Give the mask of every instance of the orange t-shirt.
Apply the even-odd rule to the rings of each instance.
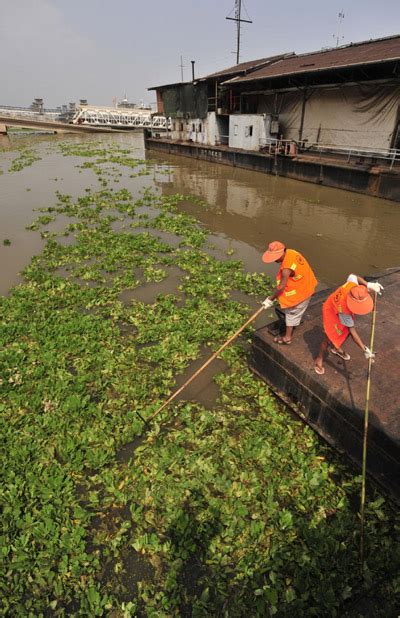
[[[283,293],[278,296],[279,303],[282,308],[287,308],[295,306],[310,297],[314,292],[317,284],[317,280],[309,264],[302,254],[292,249],[286,249],[285,255],[276,278],[278,286],[280,283],[283,269],[290,269],[292,272],[288,280]]]

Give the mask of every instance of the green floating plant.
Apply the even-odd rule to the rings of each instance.
[[[208,253],[209,236],[204,227],[181,207],[196,198],[179,194],[164,197],[146,186],[136,200],[128,190],[103,185],[106,172],[113,178],[124,169],[145,176],[155,163],[136,159],[130,150],[93,141],[85,143],[62,142],[58,147],[65,156],[85,158],[87,169],[99,174],[101,190],[88,189],[76,199],[56,191],[56,202],[28,227],[35,231],[62,216],[65,226],[55,232],[41,231],[46,246],[23,271],[24,282],[0,300],[0,325],[1,547],[0,588],[3,615],[154,616],[340,616],[384,579],[385,613],[395,607],[399,592],[399,521],[391,507],[373,487],[369,496],[366,536],[366,579],[357,578],[358,517],[354,508],[359,481],[329,447],[322,446],[312,431],[294,420],[247,367],[246,344],[252,329],[221,355],[212,378],[169,408],[148,427],[142,424],[193,370],[193,361],[201,362],[243,324],[250,312],[249,305],[231,300],[234,290],[261,299],[268,294],[272,282],[262,273],[247,273],[239,260],[219,260]],[[211,386],[217,394],[211,407],[197,400]]]

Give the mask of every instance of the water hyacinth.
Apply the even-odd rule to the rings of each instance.
[[[136,159],[129,150],[115,146],[106,150],[99,143],[60,143],[61,153],[94,173],[99,184],[77,198],[57,192],[54,202],[28,228],[46,239],[45,247],[24,270],[24,282],[0,300],[0,393],[2,468],[1,499],[1,594],[3,615],[158,616],[357,616],[360,599],[375,591],[367,610],[378,616],[394,613],[400,589],[399,523],[394,511],[375,488],[370,489],[367,517],[366,576],[362,582],[358,575],[358,519],[355,506],[360,482],[354,471],[290,414],[248,370],[246,356],[251,330],[221,355],[221,369],[212,377],[218,396],[211,407],[193,399],[176,401],[149,428],[142,423],[169,396],[192,363],[213,353],[247,318],[251,310],[246,303],[233,300],[236,291],[261,301],[272,286],[266,275],[246,272],[239,260],[217,259],[208,249],[209,235],[194,217],[179,209],[190,196],[163,196],[144,185],[138,200],[126,189],[113,186],[125,168],[139,177],[154,173],[154,162]],[[160,294],[156,288],[174,276],[174,288]],[[61,229],[53,227],[60,216],[68,222]]]

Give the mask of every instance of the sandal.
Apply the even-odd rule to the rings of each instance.
[[[280,344],[290,345],[292,341],[292,339],[287,340],[283,337],[282,337],[279,336],[274,338],[274,342]]]
[[[314,365],[315,372],[319,375],[324,375],[325,373],[325,368],[323,367],[317,366],[319,365]]]
[[[347,352],[342,353],[340,352],[335,348],[330,348],[330,352],[335,355],[339,356],[341,358],[345,361],[349,361],[351,357],[350,356]]]

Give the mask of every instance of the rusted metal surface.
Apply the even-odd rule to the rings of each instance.
[[[329,50],[299,55],[293,55],[276,61],[247,75],[235,77],[224,84],[238,84],[246,82],[298,74],[311,73],[319,71],[336,69],[360,65],[364,65],[400,59],[400,35],[357,43]]]
[[[226,69],[207,75],[202,79],[213,79],[226,76],[227,77],[230,75],[245,75],[250,72],[258,70],[275,62],[284,58],[294,55],[294,52],[288,52],[290,53],[276,55],[269,57],[240,63],[232,66]]]
[[[237,64],[217,72],[195,79],[196,82],[208,80],[215,80],[220,81],[219,78],[226,78],[236,76],[245,75],[251,72],[271,64],[281,59],[294,55],[294,51],[289,53],[276,55],[270,57],[258,59]],[[192,82],[174,82],[176,83],[165,84],[148,88],[148,90],[160,90],[173,87],[177,87],[183,85],[189,84]]]
[[[325,375],[319,377],[314,370],[314,361],[323,337],[321,309],[324,300],[331,291],[320,294],[316,302],[310,307],[290,346],[280,346],[274,343],[272,336],[277,323],[259,330],[254,334],[250,365],[254,372],[267,382],[275,392],[285,400],[294,411],[332,445],[344,452],[359,466],[361,460],[364,410],[366,393],[367,363],[361,351],[348,339],[344,345],[345,350],[351,354],[351,360],[347,362],[330,354],[325,361]],[[369,473],[388,490],[393,498],[400,503],[400,397],[397,380],[400,375],[400,269],[391,269],[378,278],[385,288],[384,295],[378,299],[375,338],[376,359],[372,371],[370,410],[368,467]],[[369,342],[371,323],[370,316],[356,316],[356,327],[364,342]]]
[[[215,146],[145,137],[145,145],[147,149],[154,149],[195,158],[290,178],[303,181],[365,194],[400,202],[400,173],[395,169],[391,170],[372,166],[347,163],[341,159],[336,160],[332,159],[326,160],[303,154],[297,157],[279,156],[231,148],[227,146]]]

